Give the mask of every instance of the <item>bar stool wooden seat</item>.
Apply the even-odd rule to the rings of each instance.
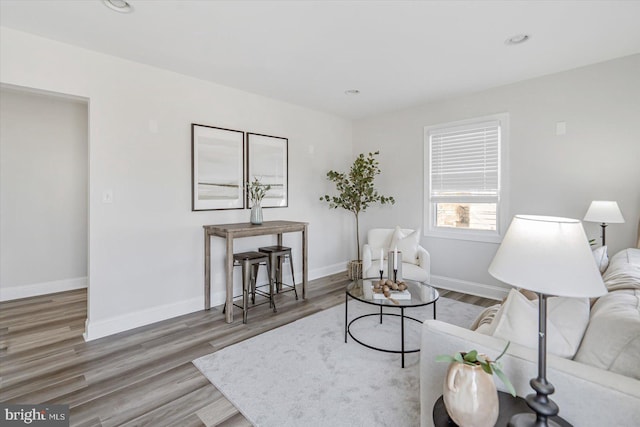
[[[284,292],[293,291],[295,294],[295,299],[298,300],[298,296],[296,288],[292,255],[292,250],[290,247],[275,245],[276,246],[259,247],[259,252],[268,254],[270,267],[273,281],[277,292]],[[282,282],[282,265],[285,258],[289,259],[292,284],[287,284]],[[289,288],[284,291],[282,289],[283,286]]]
[[[274,312],[277,312],[274,299],[274,283],[272,274],[270,261],[268,255],[264,253],[252,251],[233,254],[234,266],[242,266],[242,287],[243,291],[242,298],[242,306],[235,305],[243,310],[243,323],[247,323],[247,313],[249,306],[248,301],[250,293],[251,295],[251,301],[254,306],[256,293],[269,298],[270,307],[272,307]],[[261,265],[266,265],[269,282],[269,292],[268,294],[260,290],[256,283],[259,267]]]

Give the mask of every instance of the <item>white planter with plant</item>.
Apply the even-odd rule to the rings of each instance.
[[[495,360],[491,360],[485,355],[478,354],[476,350],[456,353],[452,356],[444,355],[436,357],[437,362],[450,362],[444,384],[443,391],[443,399],[450,418],[460,427],[490,427],[494,426],[499,414],[498,398],[497,391],[492,375],[495,373],[505,385],[511,394],[515,397],[515,391],[512,385],[503,372],[498,361],[505,354],[510,343],[507,344],[503,351]]]
[[[254,176],[254,180],[251,182],[247,182],[246,184],[248,195],[251,205],[251,211],[250,222],[255,225],[259,225],[263,223],[263,218],[261,204],[262,199],[266,196],[267,191],[271,189],[271,185],[261,184],[258,178]]]

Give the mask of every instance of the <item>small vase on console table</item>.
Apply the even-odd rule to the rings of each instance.
[[[261,205],[258,203],[256,203],[252,206],[251,211],[250,222],[254,225],[261,225],[263,222],[263,217]]]

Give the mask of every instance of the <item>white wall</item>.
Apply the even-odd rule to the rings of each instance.
[[[640,211],[640,54],[628,57],[501,87],[467,96],[428,104],[392,113],[360,120],[354,123],[354,153],[381,149],[381,168],[380,189],[382,193],[395,195],[397,202],[390,220],[386,211],[373,208],[363,216],[363,228],[399,225],[418,228],[422,226],[423,186],[423,130],[424,126],[504,112],[510,113],[509,181],[510,217],[517,213],[551,215],[582,218],[592,200],[617,200],[626,220],[626,224],[612,224],[606,229],[610,256],[625,247],[634,246]],[[431,252],[434,283],[498,297],[503,286],[486,272],[498,244],[422,237],[422,244]],[[600,228],[598,224],[584,223],[588,236],[599,240]],[[556,122],[566,122],[567,134],[560,137],[555,134]]]
[[[309,265],[311,278],[344,269],[354,246],[345,245],[339,234],[350,233],[352,223],[347,215],[330,210],[317,199],[331,188],[324,176],[328,169],[347,167],[352,153],[352,130],[350,121],[171,72],[97,53],[2,27],[0,35],[0,79],[2,83],[80,96],[89,98],[89,211],[89,314],[86,337],[92,339],[203,308],[203,224],[248,222],[249,210],[191,212],[191,167],[190,126],[192,122],[289,138],[289,208],[264,209],[265,220],[284,219],[309,222]],[[224,296],[222,242],[214,238],[213,251],[212,304],[222,303]],[[275,237],[237,240],[236,249],[254,248],[267,242],[275,242]],[[299,235],[290,235],[284,239],[299,254]],[[101,200],[104,190],[113,190],[114,203],[104,205]],[[157,122],[157,132],[153,131],[152,121]]]
[[[0,93],[0,212],[0,301],[85,287],[87,282],[88,158],[88,129],[87,104],[80,101],[2,89]]]

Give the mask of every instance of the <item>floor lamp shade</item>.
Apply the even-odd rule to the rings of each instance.
[[[514,286],[549,295],[572,297],[595,297],[605,294],[606,290],[599,271],[594,260],[590,246],[581,222],[575,219],[541,216],[515,215],[489,268],[489,273],[497,279]]]
[[[625,223],[624,219],[616,201],[592,201],[584,218],[584,221],[593,222],[599,222],[602,229],[602,246],[605,246],[606,240],[605,240],[607,223]]]
[[[584,217],[584,221],[603,223],[624,223],[625,221],[616,201],[592,201]]]

